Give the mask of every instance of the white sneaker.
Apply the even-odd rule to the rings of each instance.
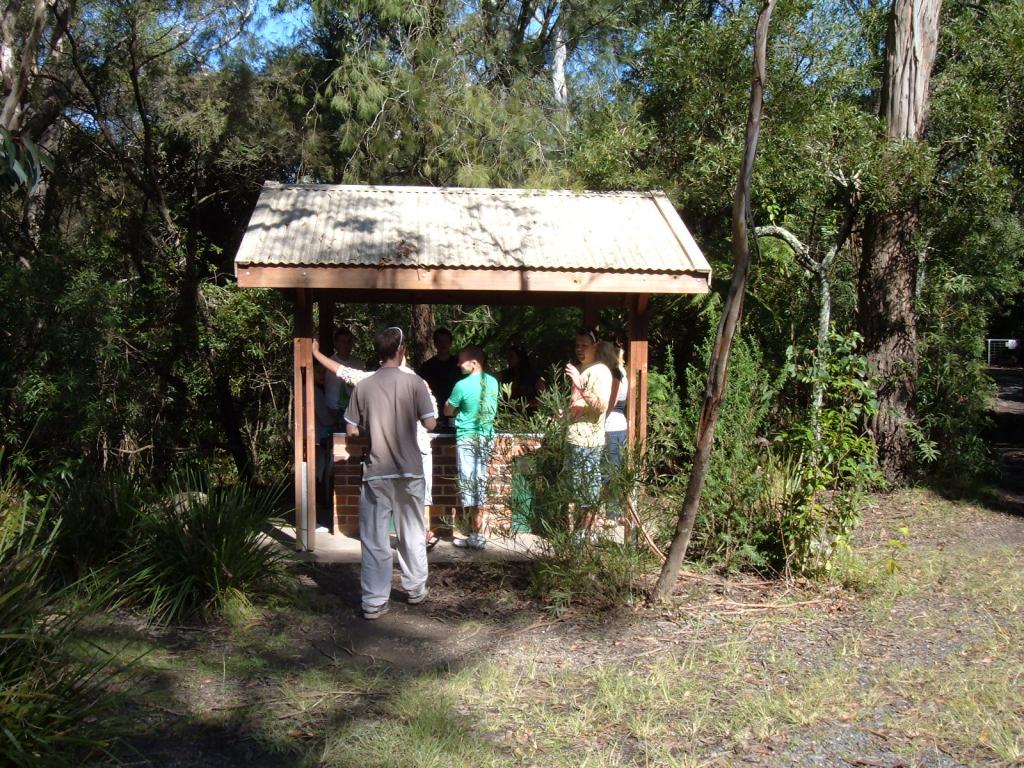
[[[475,533],[468,538],[467,543],[470,548],[480,550],[486,546],[487,540],[483,534]]]
[[[470,546],[470,541],[473,535],[471,533],[469,538],[453,538],[452,545],[458,548],[466,548]]]
[[[383,605],[379,606],[363,608],[363,615],[366,620],[377,620],[390,611],[390,602],[385,602]]]
[[[422,603],[428,598],[429,590],[425,585],[422,592],[417,595],[409,595],[406,602],[410,605],[417,605]]]

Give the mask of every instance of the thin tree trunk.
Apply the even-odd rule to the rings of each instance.
[[[20,67],[12,73],[4,72],[5,86],[5,98],[0,114],[0,125],[12,131],[18,125],[23,107],[22,101],[38,58],[38,48],[47,17],[47,8],[45,0],[36,0],[30,29],[22,48]],[[14,58],[7,53],[8,45],[5,39],[3,59]],[[10,86],[5,84],[10,73]],[[4,37],[8,36],[5,28]]]
[[[433,306],[428,304],[413,304],[411,308],[411,335],[420,354],[419,364],[433,356],[436,352],[433,342],[433,336],[435,323]]]
[[[715,429],[727,379],[729,356],[733,339],[742,314],[744,294],[750,263],[750,252],[747,229],[750,210],[750,192],[753,169],[759,135],[766,69],[766,50],[768,26],[776,0],[765,0],[760,9],[755,33],[753,75],[744,154],[733,199],[732,222],[732,248],[735,266],[729,292],[726,299],[710,363],[706,389],[697,431],[697,444],[686,495],[680,512],[675,535],[657,583],[651,595],[652,600],[663,600],[672,593],[690,540],[713,446]]]
[[[556,21],[553,33],[552,78],[554,101],[558,107],[563,108],[568,104],[568,93],[565,73],[567,54],[566,45],[561,18]]]
[[[791,248],[798,263],[813,274],[818,284],[819,312],[815,358],[816,369],[812,387],[812,398],[810,414],[811,427],[815,440],[815,447],[821,441],[820,414],[823,405],[824,385],[822,370],[828,351],[828,337],[830,326],[831,303],[830,286],[827,269],[823,265],[825,261],[815,261],[806,245],[797,237],[787,229],[775,225],[757,226],[754,234],[755,238],[772,237],[782,240]],[[838,244],[828,255],[833,256]]]
[[[866,356],[879,378],[879,410],[868,425],[877,446],[881,468],[892,481],[904,477],[912,458],[912,442],[907,425],[913,420],[917,380],[916,315],[914,303],[919,263],[913,242],[919,230],[919,204],[913,200],[898,210],[872,212],[866,218],[858,291],[858,326],[863,336]],[[937,49],[941,0],[893,0],[886,42],[886,59],[880,108],[890,142],[921,140],[928,106],[928,87]]]

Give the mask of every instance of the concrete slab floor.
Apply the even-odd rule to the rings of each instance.
[[[546,545],[541,537],[527,533],[518,533],[511,537],[494,535],[489,538],[487,546],[481,550],[455,547],[450,534],[442,535],[440,541],[428,554],[428,562],[455,562],[485,559],[495,561],[526,561],[542,554]],[[315,536],[315,550],[311,552],[300,551],[297,547],[294,528],[290,526],[275,526],[269,534],[273,542],[284,550],[292,557],[304,562],[340,564],[345,563],[360,563],[360,539],[341,534],[333,535],[327,532],[317,532]],[[392,546],[395,547],[395,536],[391,535]]]

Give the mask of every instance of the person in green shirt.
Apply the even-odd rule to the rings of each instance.
[[[460,493],[463,507],[469,518],[470,532],[466,539],[457,538],[452,542],[455,546],[482,549],[486,544],[486,502],[487,472],[494,435],[494,420],[497,413],[499,384],[495,378],[484,371],[486,359],[483,350],[478,347],[467,347],[459,352],[459,367],[464,376],[454,386],[444,406],[445,415],[455,417],[456,439],[456,453]]]

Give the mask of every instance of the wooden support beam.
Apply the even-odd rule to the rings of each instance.
[[[630,449],[640,453],[644,451],[647,432],[648,396],[648,346],[649,296],[645,294],[633,297],[629,312],[629,341],[627,350],[629,381],[629,398],[627,406],[628,434]]]
[[[337,304],[418,304],[441,305],[510,306],[565,307],[580,306],[580,294],[563,292],[530,293],[526,292],[451,290],[414,290],[354,289],[316,289],[321,302],[332,300]],[[593,294],[592,299],[598,308],[609,307],[624,308],[628,305],[629,294]]]
[[[293,434],[295,473],[296,544],[302,549],[313,551],[315,547],[316,509],[315,486],[316,461],[315,418],[313,398],[312,345],[312,303],[308,291],[300,289],[295,292],[293,346],[294,373],[293,382]]]
[[[649,296],[645,294],[630,298],[628,309],[628,331],[627,366],[629,386],[627,405],[627,437],[628,455],[636,462],[646,448],[648,399],[648,340],[647,342]],[[628,514],[624,519],[624,539],[629,541],[632,522]],[[626,507],[635,510],[635,499],[632,493]]]
[[[488,292],[533,293],[558,292],[576,295],[580,293],[623,294],[649,293],[680,294],[709,292],[710,272],[667,273],[641,272],[606,272],[575,270],[529,270],[511,269],[324,266],[279,266],[238,264],[235,269],[239,287],[251,287],[361,290]]]
[[[294,337],[293,346],[293,445],[295,528],[296,547],[303,550],[305,539],[304,532],[305,518],[303,501],[304,485],[303,467],[304,457],[304,396],[304,379],[301,361],[300,340]]]

